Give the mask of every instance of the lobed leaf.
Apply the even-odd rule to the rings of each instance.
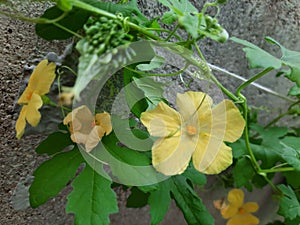
[[[279,189],[283,194],[280,199],[280,203],[279,207],[278,214],[284,217],[289,220],[292,220],[298,217],[300,217],[300,205],[298,200],[294,192],[290,187],[283,184],[281,184],[277,186]]]
[[[56,154],[54,157],[48,160],[43,163],[37,168],[33,174],[34,180],[29,189],[30,197],[30,205],[35,208],[43,204],[51,198],[56,196],[67,184],[75,175],[80,164],[84,162],[84,160],[81,155],[81,154],[76,146],[73,150]]]
[[[100,175],[88,165],[86,166],[79,176],[72,182],[73,191],[69,194],[66,209],[66,213],[75,213],[75,218],[74,225],[84,225],[88,224],[99,225],[109,225],[110,221],[109,216],[110,214],[118,212],[118,208],[116,196],[114,192],[111,188],[112,181],[108,180]]]

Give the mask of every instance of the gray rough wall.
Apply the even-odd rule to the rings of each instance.
[[[56,225],[72,223],[72,216],[67,216],[64,212],[65,196],[69,189],[65,189],[62,194],[37,209],[27,209],[23,211],[15,211],[9,203],[13,191],[20,180],[32,174],[34,168],[45,158],[36,156],[34,149],[42,138],[38,136],[28,136],[19,141],[15,140],[14,125],[15,119],[14,108],[24,73],[23,67],[29,64],[32,59],[39,58],[50,50],[61,54],[62,47],[55,42],[46,42],[35,37],[33,25],[5,18],[0,18],[0,51],[1,55],[0,62],[1,73],[0,82],[1,88],[0,99],[1,131],[0,142],[0,163],[1,167],[0,180],[1,197],[0,224],[16,224],[20,225],[31,224],[35,225],[42,224]],[[264,42],[263,38],[267,35],[276,39],[288,48],[300,50],[300,28],[299,24],[300,4],[298,0],[242,0],[238,1],[232,0],[227,4],[223,6],[220,21],[230,34],[250,41],[264,48],[275,50]],[[233,43],[218,44],[207,41],[202,48],[209,62],[218,65],[247,78],[254,72],[249,71],[241,47]],[[124,204],[125,197],[128,193],[121,192],[119,196],[121,213],[112,217],[112,224],[136,225],[149,224],[149,215],[148,208],[138,209],[125,209]],[[273,114],[277,114],[280,106],[284,106],[286,102],[273,97],[250,86],[245,94],[250,98],[250,102],[262,106],[267,106]],[[287,92],[289,84],[281,79],[274,80],[272,75],[263,79],[260,83],[283,93]],[[163,224],[185,225],[182,216],[178,209],[172,205],[171,209]],[[219,79],[223,81],[226,86],[232,89],[236,87],[238,82],[234,79],[217,74]],[[213,213],[217,213],[211,206],[211,201],[220,194],[217,190],[203,199]],[[263,197],[256,195],[259,201],[264,204],[270,196],[266,193]],[[34,14],[41,12],[44,8],[35,6]],[[159,7],[149,8],[150,12],[155,13],[159,12]],[[195,5],[201,5],[203,1],[196,1]],[[218,220],[217,224],[224,224],[224,220]],[[150,1],[144,1],[145,7],[147,6]],[[260,215],[267,214],[262,209]]]

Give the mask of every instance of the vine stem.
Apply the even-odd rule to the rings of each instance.
[[[236,92],[237,96],[239,96],[242,90],[248,86],[256,80],[260,78],[268,73],[274,69],[275,68],[270,67],[268,68],[267,68],[257,74],[248,80],[238,87]]]
[[[285,167],[281,168],[276,168],[266,169],[262,169],[258,172],[265,173],[270,173],[283,172],[287,172],[294,171],[296,170],[292,167]]]

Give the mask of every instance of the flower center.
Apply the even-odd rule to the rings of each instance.
[[[94,120],[91,124],[91,126],[92,128],[96,126],[96,122]]]
[[[31,90],[28,95],[27,94],[26,98],[29,102],[31,98],[33,94],[33,93]]]
[[[245,212],[246,212],[244,208],[240,207],[242,208],[239,208],[238,212],[240,213],[238,214],[245,214]]]
[[[187,125],[186,128],[187,134],[193,136],[191,135],[195,135],[197,132],[197,131],[196,127],[195,127],[191,125]]]

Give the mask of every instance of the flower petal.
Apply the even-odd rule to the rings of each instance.
[[[200,133],[199,138],[196,149],[192,156],[193,160],[193,164],[196,169],[201,172],[208,174],[217,174],[224,170],[232,164],[232,153],[231,148],[227,146],[219,139],[207,134]]]
[[[55,78],[55,72],[56,64],[52,62],[48,63],[48,60],[42,60],[36,67],[33,72],[31,76],[28,84],[28,88],[36,93],[41,96],[49,92],[51,85],[53,82]]]
[[[238,214],[230,219],[226,224],[227,225],[255,225],[259,224],[259,219],[251,214],[249,213],[247,214]]]
[[[234,216],[238,213],[238,208],[234,207],[230,205],[226,205],[228,206],[224,207],[220,210],[221,214],[224,219],[228,219]]]
[[[242,190],[238,189],[233,189],[228,193],[228,197],[227,198],[230,205],[234,207],[239,208],[243,205],[244,201],[244,192]]]
[[[72,124],[72,129],[74,133],[77,132],[87,135],[90,133],[93,128],[95,124],[94,117],[89,109],[86,105],[83,105],[75,109],[64,118],[64,124]]]
[[[85,149],[88,153],[89,152],[96,146],[97,146],[97,145],[101,139],[98,134],[98,128],[96,125],[92,130],[90,134],[87,137],[85,144]]]
[[[202,122],[207,121],[207,117],[211,112],[212,99],[207,94],[202,92],[197,92],[189,91],[182,94],[177,94],[176,103],[179,112],[185,122],[190,122],[188,121],[194,120],[190,123],[197,125]],[[200,126],[204,126],[201,123]]]
[[[173,136],[166,138],[161,138],[155,142],[152,148],[152,163],[155,169],[160,172],[164,174],[169,176],[183,173],[187,167],[191,158],[191,156],[196,146],[197,140],[197,136],[192,136],[182,135],[180,136]]]
[[[241,114],[238,109],[231,100],[224,100],[212,109],[212,114],[213,120],[211,134],[225,141],[232,142],[236,141],[239,137],[240,138],[243,132],[245,126],[245,122]]]
[[[145,112],[142,113],[140,119],[141,121],[147,129],[149,133],[153,136],[160,137],[174,136],[178,136],[180,133],[181,118],[178,112],[177,112],[173,109],[163,102],[159,102],[155,109]]]
[[[34,127],[35,126],[37,126],[40,120],[41,116],[40,112],[38,110],[42,107],[43,103],[42,99],[41,98],[38,94],[33,93],[31,98],[29,102],[28,101],[28,105],[26,105],[22,106],[26,108],[26,119],[29,124]]]
[[[15,126],[16,134],[16,136],[19,140],[23,135],[25,130],[26,124],[26,118],[25,120],[26,114],[26,108],[27,110],[26,106],[23,106],[21,110]]]
[[[27,104],[30,100],[34,91],[34,90],[29,89],[31,88],[26,87],[24,91],[21,96],[20,96],[18,100],[18,104]]]
[[[111,117],[109,113],[105,112],[101,113],[97,113],[95,116],[95,124],[103,129],[104,133],[100,137],[100,133],[103,131],[99,132],[101,130],[98,130],[98,132],[100,139],[104,134],[105,132],[107,136],[112,130]]]
[[[259,209],[259,205],[255,202],[248,202],[246,203],[242,206],[245,211],[249,213],[251,213],[255,212]]]

